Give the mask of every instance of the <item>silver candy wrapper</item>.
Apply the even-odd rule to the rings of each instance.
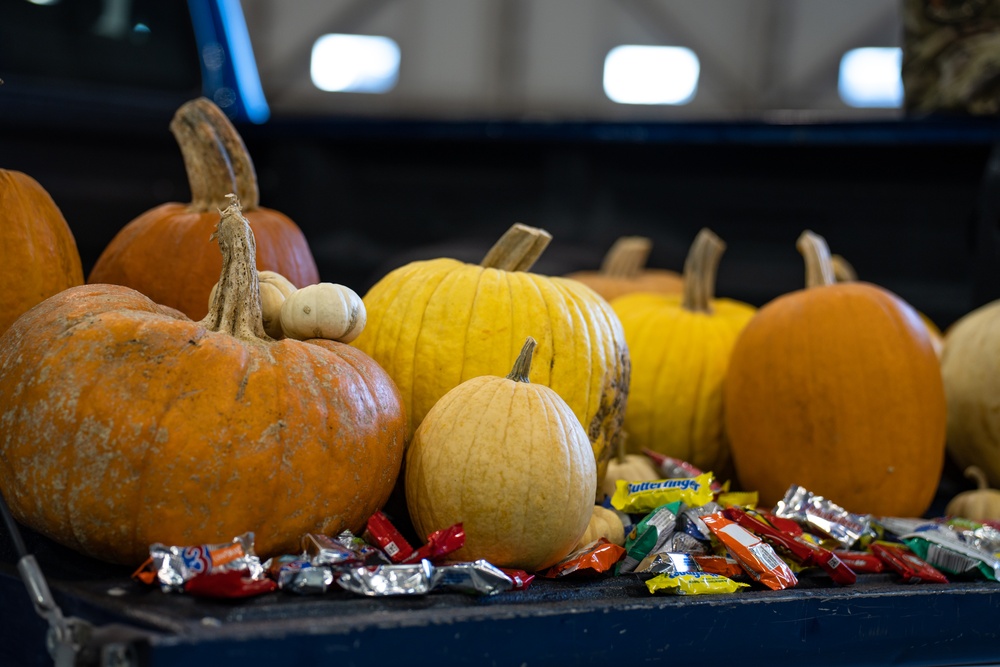
[[[775,514],[780,517],[793,520],[810,527],[837,540],[845,549],[849,549],[864,536],[874,536],[871,516],[852,514],[833,502],[821,496],[816,495],[800,486],[792,484],[786,492],[784,498],[775,505]]]
[[[310,533],[304,535],[301,540],[303,553],[307,555],[313,566],[335,566],[362,561],[363,556],[359,548],[354,548],[346,546],[341,542],[323,534],[314,534]]]
[[[436,568],[427,559],[414,564],[382,565],[374,567],[357,567],[343,570],[335,573],[335,581],[344,589],[354,593],[373,597],[403,595],[418,595],[428,593],[433,587],[433,579]]]
[[[501,570],[485,560],[478,560],[473,562],[455,563],[435,567],[432,584],[434,589],[446,589],[474,595],[493,595],[511,590],[514,585],[512,579]]]
[[[703,571],[700,566],[689,553],[678,553],[664,552],[651,554],[644,559],[636,569],[636,572],[663,573],[673,576],[686,573]]]
[[[283,591],[301,595],[324,594],[334,583],[334,572],[330,567],[322,566],[314,566],[305,562],[293,567],[284,567],[280,569],[277,578],[278,587]]]
[[[231,543],[188,546],[168,546],[157,542],[150,546],[150,554],[158,581],[163,591],[171,592],[182,592],[186,582],[198,575],[228,571],[247,571],[252,579],[259,580],[265,577],[264,569],[253,548],[254,533],[248,532],[233,539]]]
[[[719,512],[723,509],[719,504],[713,501],[710,501],[701,506],[688,508],[682,511],[678,518],[678,530],[685,532],[702,541],[710,541],[710,532],[708,528],[702,520],[702,517]]]

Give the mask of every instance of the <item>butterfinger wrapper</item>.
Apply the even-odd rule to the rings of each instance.
[[[612,507],[621,511],[632,513],[650,512],[663,505],[679,500],[689,507],[702,505],[713,500],[713,493],[710,485],[713,479],[712,473],[704,473],[695,477],[633,482],[622,480],[616,481],[616,490],[611,500]]]
[[[405,595],[424,595],[432,589],[435,567],[426,559],[418,563],[408,564],[383,565],[372,567],[357,567],[337,572],[335,581],[344,589],[357,594],[374,597]]]

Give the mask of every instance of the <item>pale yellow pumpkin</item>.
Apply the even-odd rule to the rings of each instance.
[[[587,286],[573,280],[528,272],[551,238],[544,230],[516,224],[496,243],[479,266],[445,258],[412,262],[389,273],[375,284],[364,297],[369,321],[363,333],[352,344],[376,359],[401,388],[412,430],[417,427],[434,404],[449,390],[476,376],[505,374],[524,339],[530,335],[539,341],[531,374],[531,382],[552,388],[566,401],[585,428],[602,473],[621,429],[629,383],[630,361],[621,325],[608,303]]]
[[[682,295],[632,294],[613,300],[612,305],[622,323],[633,364],[632,385],[625,420],[629,451],[637,452],[645,448],[686,461],[703,470],[721,475],[729,470],[730,456],[723,420],[723,384],[731,351],[739,334],[755,313],[753,306],[730,299],[715,298],[714,288],[717,265],[726,245],[710,230],[702,229],[693,243],[684,268],[684,291]]]
[[[596,490],[595,463],[587,434],[569,406],[554,390],[528,381],[535,341],[529,337],[507,377],[483,375],[458,384],[434,405],[416,431],[406,457],[405,487],[408,510],[418,535],[425,539],[431,532],[462,522],[466,537],[465,546],[453,556],[459,560],[485,559],[498,566],[537,571],[555,563],[568,555],[588,526]]]
[[[613,544],[623,547],[625,543],[624,524],[616,512],[600,505],[595,505],[586,530],[579,540],[573,551],[580,549],[603,537]]]
[[[947,448],[952,458],[962,470],[973,464],[981,469],[992,487],[1000,487],[1000,380],[1000,300],[996,300],[966,314],[949,328],[945,337],[941,361],[941,370],[947,402]]]
[[[281,329],[286,337],[301,340],[320,338],[348,343],[354,340],[364,330],[366,323],[366,309],[361,297],[348,287],[332,283],[321,283],[305,287],[288,296],[282,306],[280,314]]]
[[[278,339],[283,337],[280,318],[281,308],[286,298],[298,289],[293,283],[279,273],[271,271],[258,271],[262,317],[265,331],[271,338]],[[218,282],[210,290],[209,308],[217,293]]]

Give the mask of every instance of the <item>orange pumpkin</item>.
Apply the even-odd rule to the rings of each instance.
[[[257,269],[278,272],[298,287],[319,282],[318,270],[306,239],[298,226],[282,213],[259,206],[259,195],[253,163],[237,131],[217,106],[207,99],[199,98],[180,107],[169,126],[183,154],[192,196],[192,203],[166,203],[145,212],[122,228],[102,252],[88,278],[89,283],[109,283],[127,286],[142,292],[156,303],[176,308],[195,320],[205,316],[210,292],[219,275],[221,260],[219,253],[206,242],[218,221],[219,211],[227,207],[226,195],[236,193],[257,240]],[[176,259],[184,257],[184,266],[177,266]]]
[[[867,283],[835,283],[824,239],[806,231],[798,241],[807,265],[807,288],[779,297],[762,307],[744,329],[734,347],[724,385],[725,420],[738,479],[744,489],[759,491],[761,502],[770,506],[781,499],[790,485],[798,484],[855,512],[895,516],[920,516],[928,508],[937,488],[944,462],[946,406],[941,371],[927,330],[914,309],[889,291]]]
[[[347,528],[358,532],[388,497],[401,467],[407,422],[399,393],[393,382],[371,358],[346,344],[323,340],[271,340],[263,330],[252,232],[235,204],[226,209],[218,227],[218,240],[225,256],[218,292],[206,319],[197,323],[158,305],[131,288],[104,284],[75,287],[48,299],[14,324],[0,340],[0,486],[17,520],[64,545],[108,561],[135,565],[145,559],[151,542],[179,545],[226,542],[246,531],[255,531],[257,552],[263,557],[297,552],[304,532],[335,534]]]
[[[84,280],[81,259],[72,233],[60,210],[46,190],[32,177],[17,171],[0,169],[0,280],[4,284],[0,294],[0,335],[25,312],[45,299],[67,288],[83,284]]]
[[[646,263],[653,244],[649,238],[638,236],[624,236],[617,239],[605,256],[598,271],[578,271],[565,276],[582,282],[609,301],[626,294],[641,292],[676,294],[683,291],[683,277],[676,272],[664,269],[647,268]]]

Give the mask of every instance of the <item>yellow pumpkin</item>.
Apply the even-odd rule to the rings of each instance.
[[[445,258],[411,262],[389,273],[375,284],[363,298],[367,313],[367,327],[352,344],[377,360],[395,381],[404,399],[412,433],[434,405],[446,393],[466,380],[483,375],[502,375],[527,335],[538,341],[531,381],[554,389],[569,405],[588,433],[601,473],[621,431],[629,383],[630,361],[620,322],[607,302],[589,288],[573,280],[528,272],[551,238],[545,231],[516,223],[493,247],[479,266]]]
[[[625,418],[628,447],[633,452],[646,448],[687,461],[700,469],[721,474],[728,469],[730,455],[723,424],[723,383],[731,351],[740,332],[755,313],[751,305],[729,299],[715,298],[714,287],[717,265],[726,245],[708,229],[702,229],[692,245],[684,268],[684,292],[680,295],[637,293],[614,299],[612,305],[622,324],[633,365],[632,383]]]
[[[623,547],[625,543],[624,524],[617,513],[600,505],[594,505],[592,514],[585,531],[572,551],[582,548],[602,537],[606,539],[613,544]]]
[[[536,571],[556,563],[569,553],[587,528],[596,489],[595,463],[587,435],[570,407],[552,389],[528,381],[535,341],[529,337],[507,377],[484,375],[463,382],[445,394],[428,413],[416,431],[406,457],[405,489],[408,509],[418,535],[425,539],[431,532],[462,522],[466,537],[465,545],[454,557],[463,560],[485,559],[496,565]]]
[[[725,420],[737,475],[743,489],[758,491],[763,505],[774,505],[793,483],[828,498],[853,512],[893,516],[922,516],[934,497],[944,463],[945,403],[940,367],[927,332],[913,308],[889,291],[868,283],[835,283],[825,240],[807,230],[797,241],[806,263],[807,288],[778,297],[762,307],[744,329],[733,350],[725,382]]]
[[[975,521],[991,520],[993,521],[1000,520],[1000,490],[989,488],[987,480],[982,470],[975,466],[969,466],[964,473],[966,477],[974,480],[977,485],[976,489],[957,494],[947,505],[945,511],[945,516],[966,518]]]
[[[678,293],[683,289],[683,278],[676,272],[664,269],[646,268],[646,262],[652,248],[652,242],[648,237],[634,236],[622,236],[616,240],[605,256],[598,271],[578,271],[565,276],[585,283],[608,301],[623,295],[635,292]]]

